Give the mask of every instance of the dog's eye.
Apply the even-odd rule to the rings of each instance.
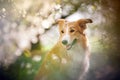
[[[76,30],[70,30],[70,32],[74,32]]]
[[[61,32],[62,33],[64,33],[63,29]]]

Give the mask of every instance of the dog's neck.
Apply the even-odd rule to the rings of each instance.
[[[73,61],[77,62],[75,61],[79,62],[83,59],[81,58],[84,58],[85,54],[85,50],[83,46],[81,45],[83,44],[77,41],[72,47],[70,50],[67,50],[67,54],[70,55],[73,60]]]
[[[82,43],[76,42],[72,47],[70,50],[67,50],[67,54],[70,56],[70,60],[69,67],[70,65],[69,70],[73,73],[69,73],[70,75],[70,77],[74,78],[75,76],[76,78],[79,73],[79,71],[82,66],[85,56],[85,51],[83,45],[82,47]],[[73,74],[74,74],[74,75],[73,76]]]

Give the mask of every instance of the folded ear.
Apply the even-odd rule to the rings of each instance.
[[[91,23],[94,22],[90,19],[79,19],[77,22],[82,29],[85,30],[86,29],[86,25],[87,23]]]
[[[57,21],[58,23],[60,22],[67,21],[64,19],[58,19]]]
[[[66,21],[65,19],[58,19],[57,22],[59,26],[63,26]]]

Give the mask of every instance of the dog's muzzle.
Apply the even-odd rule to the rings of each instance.
[[[67,40],[63,40],[62,43],[63,44],[65,45],[67,50],[70,50],[72,47],[77,41],[77,39],[74,39],[71,44],[68,44]]]

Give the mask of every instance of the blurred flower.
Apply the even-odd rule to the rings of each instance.
[[[57,55],[56,54],[52,54],[52,59],[54,60],[58,60],[59,59]]]
[[[47,2],[39,0],[40,1],[28,0],[30,1],[24,0],[17,0],[13,1],[13,0],[9,3],[9,0],[8,3],[6,2],[7,7],[3,7],[0,11],[0,37],[1,35],[0,42],[1,45],[0,50],[0,63],[6,64],[8,65],[15,61],[24,51],[26,57],[30,57],[32,55],[30,52],[32,44],[31,43],[35,44],[36,43],[41,40],[39,40],[39,36],[43,35],[45,33],[46,29],[50,28],[55,22],[55,19],[57,19],[61,17],[61,5],[57,4],[54,2],[50,0],[47,1]],[[32,58],[35,61],[39,61],[41,60],[41,56],[36,56]],[[8,4],[10,5],[7,5]],[[9,50],[6,50],[7,49]]]
[[[32,67],[31,63],[27,63],[26,66],[26,68],[31,68]]]
[[[7,10],[4,8],[2,8],[2,12],[5,12]]]
[[[41,60],[41,56],[39,56],[37,55],[33,57],[32,60],[38,62]]]

